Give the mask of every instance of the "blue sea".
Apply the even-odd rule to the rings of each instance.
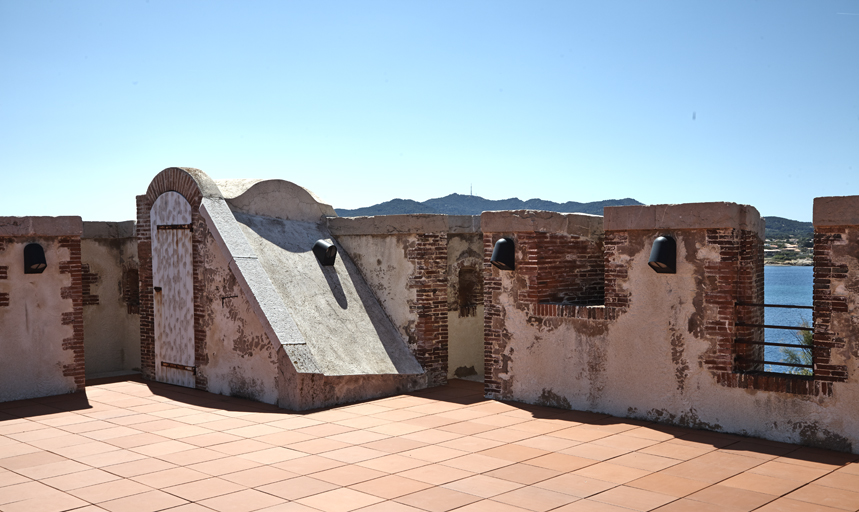
[[[770,304],[811,306],[813,302],[813,266],[765,266],[764,270],[765,284],[765,303]],[[812,322],[812,310],[796,309],[765,308],[765,324],[771,325],[799,326],[805,321],[810,327]],[[777,329],[765,329],[765,341],[781,343],[799,343],[796,331]],[[768,347],[766,351],[766,360],[777,361],[783,361],[784,354],[779,347]],[[785,372],[791,368],[778,366],[768,365],[766,371]]]

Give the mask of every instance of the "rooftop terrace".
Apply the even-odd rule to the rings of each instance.
[[[439,512],[454,510],[465,512],[681,510],[708,511],[830,511],[859,509],[859,456],[768,441],[669,426],[602,415],[484,399],[482,384],[453,379],[445,386],[408,394],[305,413],[288,412],[275,406],[160,383],[128,381],[88,383],[85,392],[0,404],[0,511],[120,511],[327,512]]]

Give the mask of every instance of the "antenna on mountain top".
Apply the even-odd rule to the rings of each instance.
[[[470,196],[473,196],[473,184],[470,184]]]

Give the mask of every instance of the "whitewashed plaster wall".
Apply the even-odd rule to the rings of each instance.
[[[401,235],[387,236],[359,235],[335,235],[337,241],[346,251],[381,304],[385,312],[391,320],[404,342],[408,343],[412,352],[416,352],[416,345],[413,339],[413,332],[417,317],[410,307],[416,300],[416,291],[409,288],[409,276],[414,273],[414,266],[406,256],[406,251],[416,243],[416,235]]]
[[[0,266],[7,266],[7,278],[0,281],[0,292],[9,294],[9,306],[0,307],[0,402],[76,392],[74,377],[63,375],[64,367],[74,365],[74,353],[70,350],[64,350],[63,341],[74,336],[74,326],[63,322],[63,313],[74,311],[72,298],[62,298],[62,288],[72,286],[71,274],[60,272],[59,263],[70,259],[70,250],[59,246],[57,237],[37,235],[5,238],[0,229],[0,238],[4,238],[4,249],[0,251]],[[24,274],[23,250],[30,243],[38,243],[44,248],[47,265],[42,274]],[[82,221],[78,218],[57,218],[59,231],[80,236]],[[54,219],[47,218],[47,222],[54,224]]]
[[[206,234],[203,250],[203,269],[205,317],[203,326],[206,330],[206,362],[197,369],[206,377],[209,392],[225,395],[241,397],[276,405],[278,398],[278,361],[277,348],[270,341],[245,295],[228,265],[228,261],[210,233]]]
[[[503,399],[642,419],[859,453],[859,423],[856,408],[859,398],[857,354],[859,343],[853,338],[835,362],[848,365],[850,380],[845,383],[836,383],[833,396],[811,396],[728,387],[719,384],[702,362],[714,342],[703,333],[703,321],[708,312],[702,296],[705,292],[704,264],[721,261],[718,248],[708,244],[706,228],[706,224],[699,229],[670,229],[670,225],[659,229],[630,230],[628,247],[618,260],[626,264],[629,276],[621,286],[630,293],[630,307],[615,320],[594,320],[556,317],[534,318],[518,299],[519,284],[515,272],[491,271],[501,276],[501,289],[493,298],[501,307],[507,342],[504,347]],[[667,231],[677,240],[677,274],[657,274],[647,265],[653,240]],[[859,276],[858,250],[840,257]],[[851,308],[859,307],[854,293]]]
[[[136,310],[138,275],[137,241],[134,235],[134,221],[118,223],[98,222],[85,222],[81,245],[82,263],[89,265],[89,271],[97,276],[97,282],[90,284],[89,294],[98,296],[98,304],[84,305],[83,312],[87,379],[140,371],[140,317]]]

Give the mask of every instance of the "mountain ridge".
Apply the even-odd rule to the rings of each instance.
[[[535,198],[524,201],[515,197],[501,200],[491,200],[478,196],[458,194],[454,193],[444,197],[431,199],[421,202],[408,199],[395,199],[367,207],[352,209],[335,209],[338,216],[365,216],[407,214],[437,214],[460,215],[478,215],[484,211],[511,210],[518,210],[525,209],[553,211],[563,213],[583,213],[595,215],[602,215],[604,206],[643,205],[633,198],[615,199],[583,203],[571,201],[561,203]]]
[[[337,215],[341,217],[412,214],[478,215],[484,211],[511,210],[519,210],[526,209],[551,211],[563,213],[582,213],[596,215],[603,215],[603,207],[608,206],[643,205],[633,198],[615,199],[583,203],[571,201],[563,203],[535,198],[523,201],[515,197],[501,200],[492,200],[477,196],[453,193],[443,197],[430,199],[422,202],[398,198],[374,205],[355,209],[335,209]],[[775,216],[762,217],[766,222],[766,237],[807,237],[813,235],[813,224]]]

